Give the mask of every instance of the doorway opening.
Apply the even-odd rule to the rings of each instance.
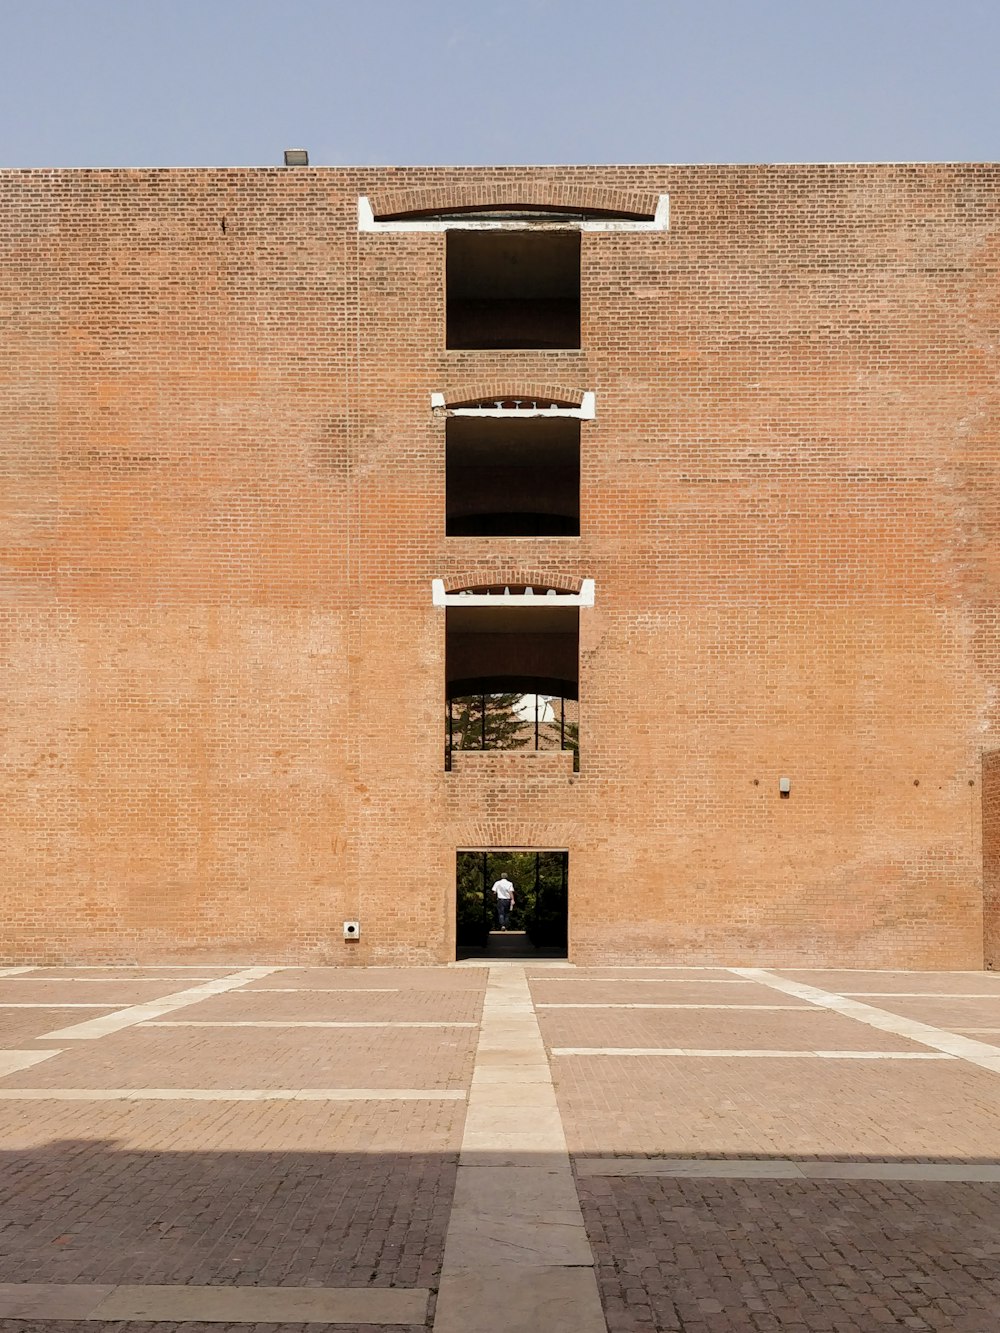
[[[456,860],[456,959],[482,958],[563,958],[567,956],[568,927],[568,851],[553,849],[512,850],[508,849],[458,850]],[[513,888],[513,899],[505,929],[501,928],[494,885],[505,879]]]

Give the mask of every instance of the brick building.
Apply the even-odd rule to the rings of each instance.
[[[2,472],[2,960],[438,962],[454,957],[456,852],[512,848],[568,852],[569,957],[578,960],[979,967],[1000,953],[1000,710],[997,597],[1000,213],[996,165],[12,171],[0,173],[0,468]],[[544,743],[475,750],[454,744],[456,706],[469,727],[500,696],[542,698]],[[344,942],[343,921],[360,921],[360,940]]]

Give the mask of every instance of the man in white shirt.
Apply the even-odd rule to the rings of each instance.
[[[498,921],[501,930],[506,931],[508,927],[509,914],[514,903],[515,894],[513,885],[504,875],[492,885],[492,891],[495,895]]]

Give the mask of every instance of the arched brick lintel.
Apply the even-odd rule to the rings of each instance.
[[[554,402],[578,407],[583,404],[585,390],[558,384],[541,384],[527,380],[512,379],[500,381],[484,381],[451,386],[442,391],[446,408],[454,408],[464,404],[485,401],[507,400],[515,398]]]
[[[491,566],[482,566],[443,578],[445,592],[450,593],[476,587],[491,586],[529,586],[538,591],[553,588],[558,592],[576,594],[581,593],[583,578],[561,573],[498,563]]]
[[[393,191],[374,191],[367,196],[376,220],[417,220],[430,214],[518,207],[592,213],[650,220],[656,213],[658,195],[652,192],[637,192],[602,186],[583,186],[541,181],[536,183],[498,181],[491,184],[471,182],[467,185]]]
[[[572,850],[570,844],[578,840],[579,829],[576,823],[568,824],[560,819],[557,828],[541,823],[527,823],[489,818],[469,822],[456,830],[456,847],[465,850]]]

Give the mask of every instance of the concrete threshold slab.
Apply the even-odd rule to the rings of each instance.
[[[341,1288],[160,1286],[0,1283],[0,1319],[20,1319],[102,1321],[290,1323],[397,1325],[425,1325],[429,1293],[426,1289],[375,1288]]]
[[[593,1267],[492,1267],[456,1269],[442,1273],[433,1333],[608,1333]]]
[[[577,1160],[576,1169],[579,1178],[627,1176],[703,1179],[741,1179],[851,1180],[933,1182],[1000,1183],[1000,1163],[880,1162],[849,1162],[782,1159],[735,1159],[721,1160],[699,1159],[594,1158]]]

